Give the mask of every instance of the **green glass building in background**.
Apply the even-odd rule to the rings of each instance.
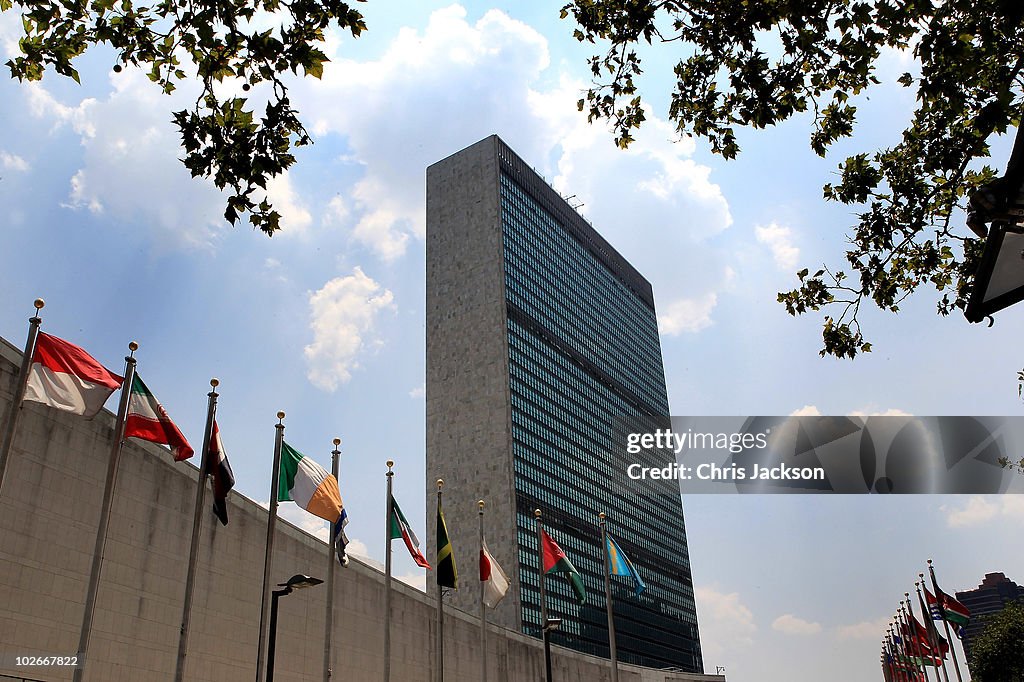
[[[494,622],[539,637],[540,628],[539,560],[533,510],[541,509],[546,528],[580,572],[587,590],[587,603],[581,606],[567,580],[554,574],[546,582],[549,616],[563,619],[551,642],[594,655],[609,656],[598,513],[607,513],[609,530],[647,583],[647,591],[635,597],[632,584],[612,578],[619,661],[702,673],[703,668],[680,493],[675,481],[631,481],[625,474],[629,463],[663,467],[675,460],[669,452],[626,453],[624,433],[670,427],[669,412],[653,294],[650,284],[551,187],[495,135],[429,167],[427,173],[427,519],[433,521],[434,480],[444,478],[446,519],[457,557],[469,560],[477,553],[477,499],[485,499],[485,528],[489,549],[512,579],[511,593],[489,616]],[[474,574],[449,598],[456,607],[476,614],[479,595]]]

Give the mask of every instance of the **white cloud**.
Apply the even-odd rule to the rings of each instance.
[[[715,586],[695,587],[695,596],[701,632],[701,642],[705,660],[717,659],[721,660],[725,655],[734,656],[738,648],[751,646],[757,629],[752,612],[740,600],[739,594],[735,592],[727,593],[721,591]]]
[[[425,385],[421,385],[409,391],[409,395],[411,398],[418,399],[425,397]]]
[[[993,496],[970,496],[963,505],[953,506],[943,505],[940,509],[946,516],[947,525],[951,528],[966,528],[988,523],[998,518],[1017,523],[1024,522],[1024,500],[1012,494]]]
[[[179,136],[167,113],[176,108],[187,108],[185,92],[167,98],[137,69],[129,69],[110,77],[111,91],[102,99],[86,98],[71,106],[59,101],[39,83],[24,85],[30,110],[35,117],[52,123],[55,128],[68,127],[78,136],[82,149],[82,166],[72,175],[66,208],[104,215],[108,224],[120,224],[123,229],[134,229],[143,224],[148,237],[166,248],[210,248],[218,232],[224,229],[222,196],[209,181],[192,178],[178,159],[181,153]]]
[[[895,416],[904,416],[908,417],[913,415],[907,412],[897,408],[891,408],[884,410],[880,410],[876,408],[863,408],[865,409],[853,410],[845,416],[856,417]],[[819,408],[813,405],[806,405],[792,412],[789,416],[821,416],[822,414]]]
[[[55,129],[66,124],[70,125],[77,134],[82,135],[83,141],[96,137],[96,129],[94,123],[97,100],[90,98],[82,99],[77,106],[71,107],[56,100],[40,83],[34,82],[24,85],[30,111],[36,118],[50,118]]]
[[[381,311],[395,309],[392,293],[366,275],[361,268],[356,267],[351,275],[330,280],[321,289],[310,295],[311,327],[314,341],[303,350],[308,364],[308,377],[315,386],[332,392],[351,378],[351,371],[358,366],[358,359],[375,341],[374,327]]]
[[[799,257],[799,249],[793,243],[793,231],[788,227],[782,226],[773,221],[768,226],[756,225],[754,230],[757,241],[767,246],[770,250],[776,265],[779,269],[790,272],[796,267]]]
[[[717,294],[711,292],[699,298],[693,299],[681,299],[673,301],[660,307],[662,311],[659,317],[659,326],[662,334],[673,336],[683,333],[696,333],[706,328],[712,324],[711,313],[717,303]]]
[[[329,523],[311,514],[292,502],[281,502],[278,506],[277,517],[283,519],[312,535],[326,542],[329,537]],[[270,504],[268,500],[262,500],[257,503],[269,512]]]
[[[0,49],[5,57],[11,58],[20,55],[19,38],[24,35],[20,13],[13,11],[0,12]]]
[[[456,4],[434,12],[423,30],[402,28],[381,56],[373,61],[357,62],[335,53],[321,81],[300,83],[293,94],[300,110],[311,113],[311,129],[319,136],[336,133],[345,137],[351,152],[350,159],[364,166],[364,175],[344,198],[344,207],[354,215],[352,238],[388,261],[404,254],[411,239],[422,239],[425,230],[423,173],[426,166],[495,131],[522,130],[528,140],[543,129],[528,105],[528,89],[549,62],[546,41],[536,30],[493,9],[470,25],[465,9]],[[335,34],[328,45],[345,45]],[[555,135],[543,134],[549,149]]]
[[[330,531],[328,522],[310,513],[293,503],[289,502],[283,502],[278,505],[278,517],[284,519],[323,541],[328,542],[330,535]]]
[[[416,572],[393,576],[396,579],[405,583],[410,586],[415,588],[422,592],[426,592],[426,573],[423,571],[418,571]]]
[[[364,542],[357,538],[350,538],[348,545],[346,547],[346,555],[357,558],[366,563],[370,563],[374,560],[370,559],[368,547]]]
[[[328,202],[327,211],[324,217],[323,222],[328,225],[343,224],[347,221],[350,211],[346,203],[341,196],[335,196]]]
[[[901,409],[897,408],[889,408],[885,410],[881,410],[877,408],[869,408],[851,411],[848,416],[855,417],[870,417],[881,416],[910,417],[914,415]]]
[[[864,621],[856,624],[839,626],[836,630],[836,635],[840,640],[861,639],[878,639],[884,634],[891,619],[883,616],[873,621]]]
[[[353,240],[370,248],[379,258],[390,261],[400,257],[425,234],[423,168],[480,139],[496,132],[564,194],[575,194],[601,233],[648,277],[666,300],[677,298],[675,291],[702,298],[722,288],[726,263],[702,242],[726,229],[733,220],[720,189],[710,178],[710,169],[691,159],[695,146],[688,138],[680,141],[672,126],[651,112],[629,151],[616,149],[610,133],[601,125],[590,125],[574,105],[586,83],[566,77],[561,67],[551,67],[547,41],[538,31],[494,9],[472,22],[463,6],[455,5],[434,11],[424,29],[403,28],[377,60],[359,63],[335,53],[321,81],[301,84],[294,94],[300,110],[313,113],[311,129],[318,135],[343,135],[350,151],[346,161],[361,168],[362,177],[338,199]],[[329,45],[345,43],[333,35]],[[404,115],[394,116],[397,102]]]
[[[29,168],[29,164],[20,156],[4,151],[0,151],[0,165],[5,170],[20,172],[26,172]]]
[[[267,186],[266,196],[281,215],[281,229],[280,234],[285,236],[305,234],[312,222],[312,216],[299,197],[293,187],[289,173],[286,171],[269,180]],[[259,203],[260,197],[254,196],[253,200]]]
[[[787,634],[804,636],[818,634],[822,628],[819,623],[806,621],[792,614],[784,614],[774,620],[771,626],[773,630]]]

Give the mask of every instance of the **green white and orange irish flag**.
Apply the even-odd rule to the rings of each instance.
[[[192,456],[195,452],[176,425],[172,421],[163,407],[136,373],[132,379],[131,391],[125,425],[125,437],[134,437],[151,442],[170,446],[174,461],[182,461]]]
[[[107,369],[80,347],[56,337],[40,332],[37,339],[25,393],[24,400],[39,402],[61,410],[88,417],[96,416],[112,392],[121,386],[124,379]]]
[[[344,529],[348,522],[348,516],[343,506],[337,479],[316,462],[282,441],[281,458],[278,492],[278,501],[293,501],[308,512],[333,524],[335,535],[333,539],[335,548],[339,561],[343,564],[347,563],[345,548],[348,541]]]

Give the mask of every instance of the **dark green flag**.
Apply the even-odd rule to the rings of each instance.
[[[457,571],[441,505],[439,499],[437,513],[437,549],[436,572],[437,585],[457,590]]]

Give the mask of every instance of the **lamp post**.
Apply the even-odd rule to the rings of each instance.
[[[552,669],[550,647],[550,632],[557,630],[560,626],[561,622],[561,618],[553,618],[547,617],[543,629],[543,639],[545,659],[546,675],[547,682],[552,682]]]
[[[276,642],[278,602],[280,597],[290,594],[295,590],[319,585],[324,581],[320,579],[300,574],[296,574],[285,583],[277,585],[283,589],[273,590],[269,623],[269,638],[267,656],[267,663],[266,682],[273,682]]]

